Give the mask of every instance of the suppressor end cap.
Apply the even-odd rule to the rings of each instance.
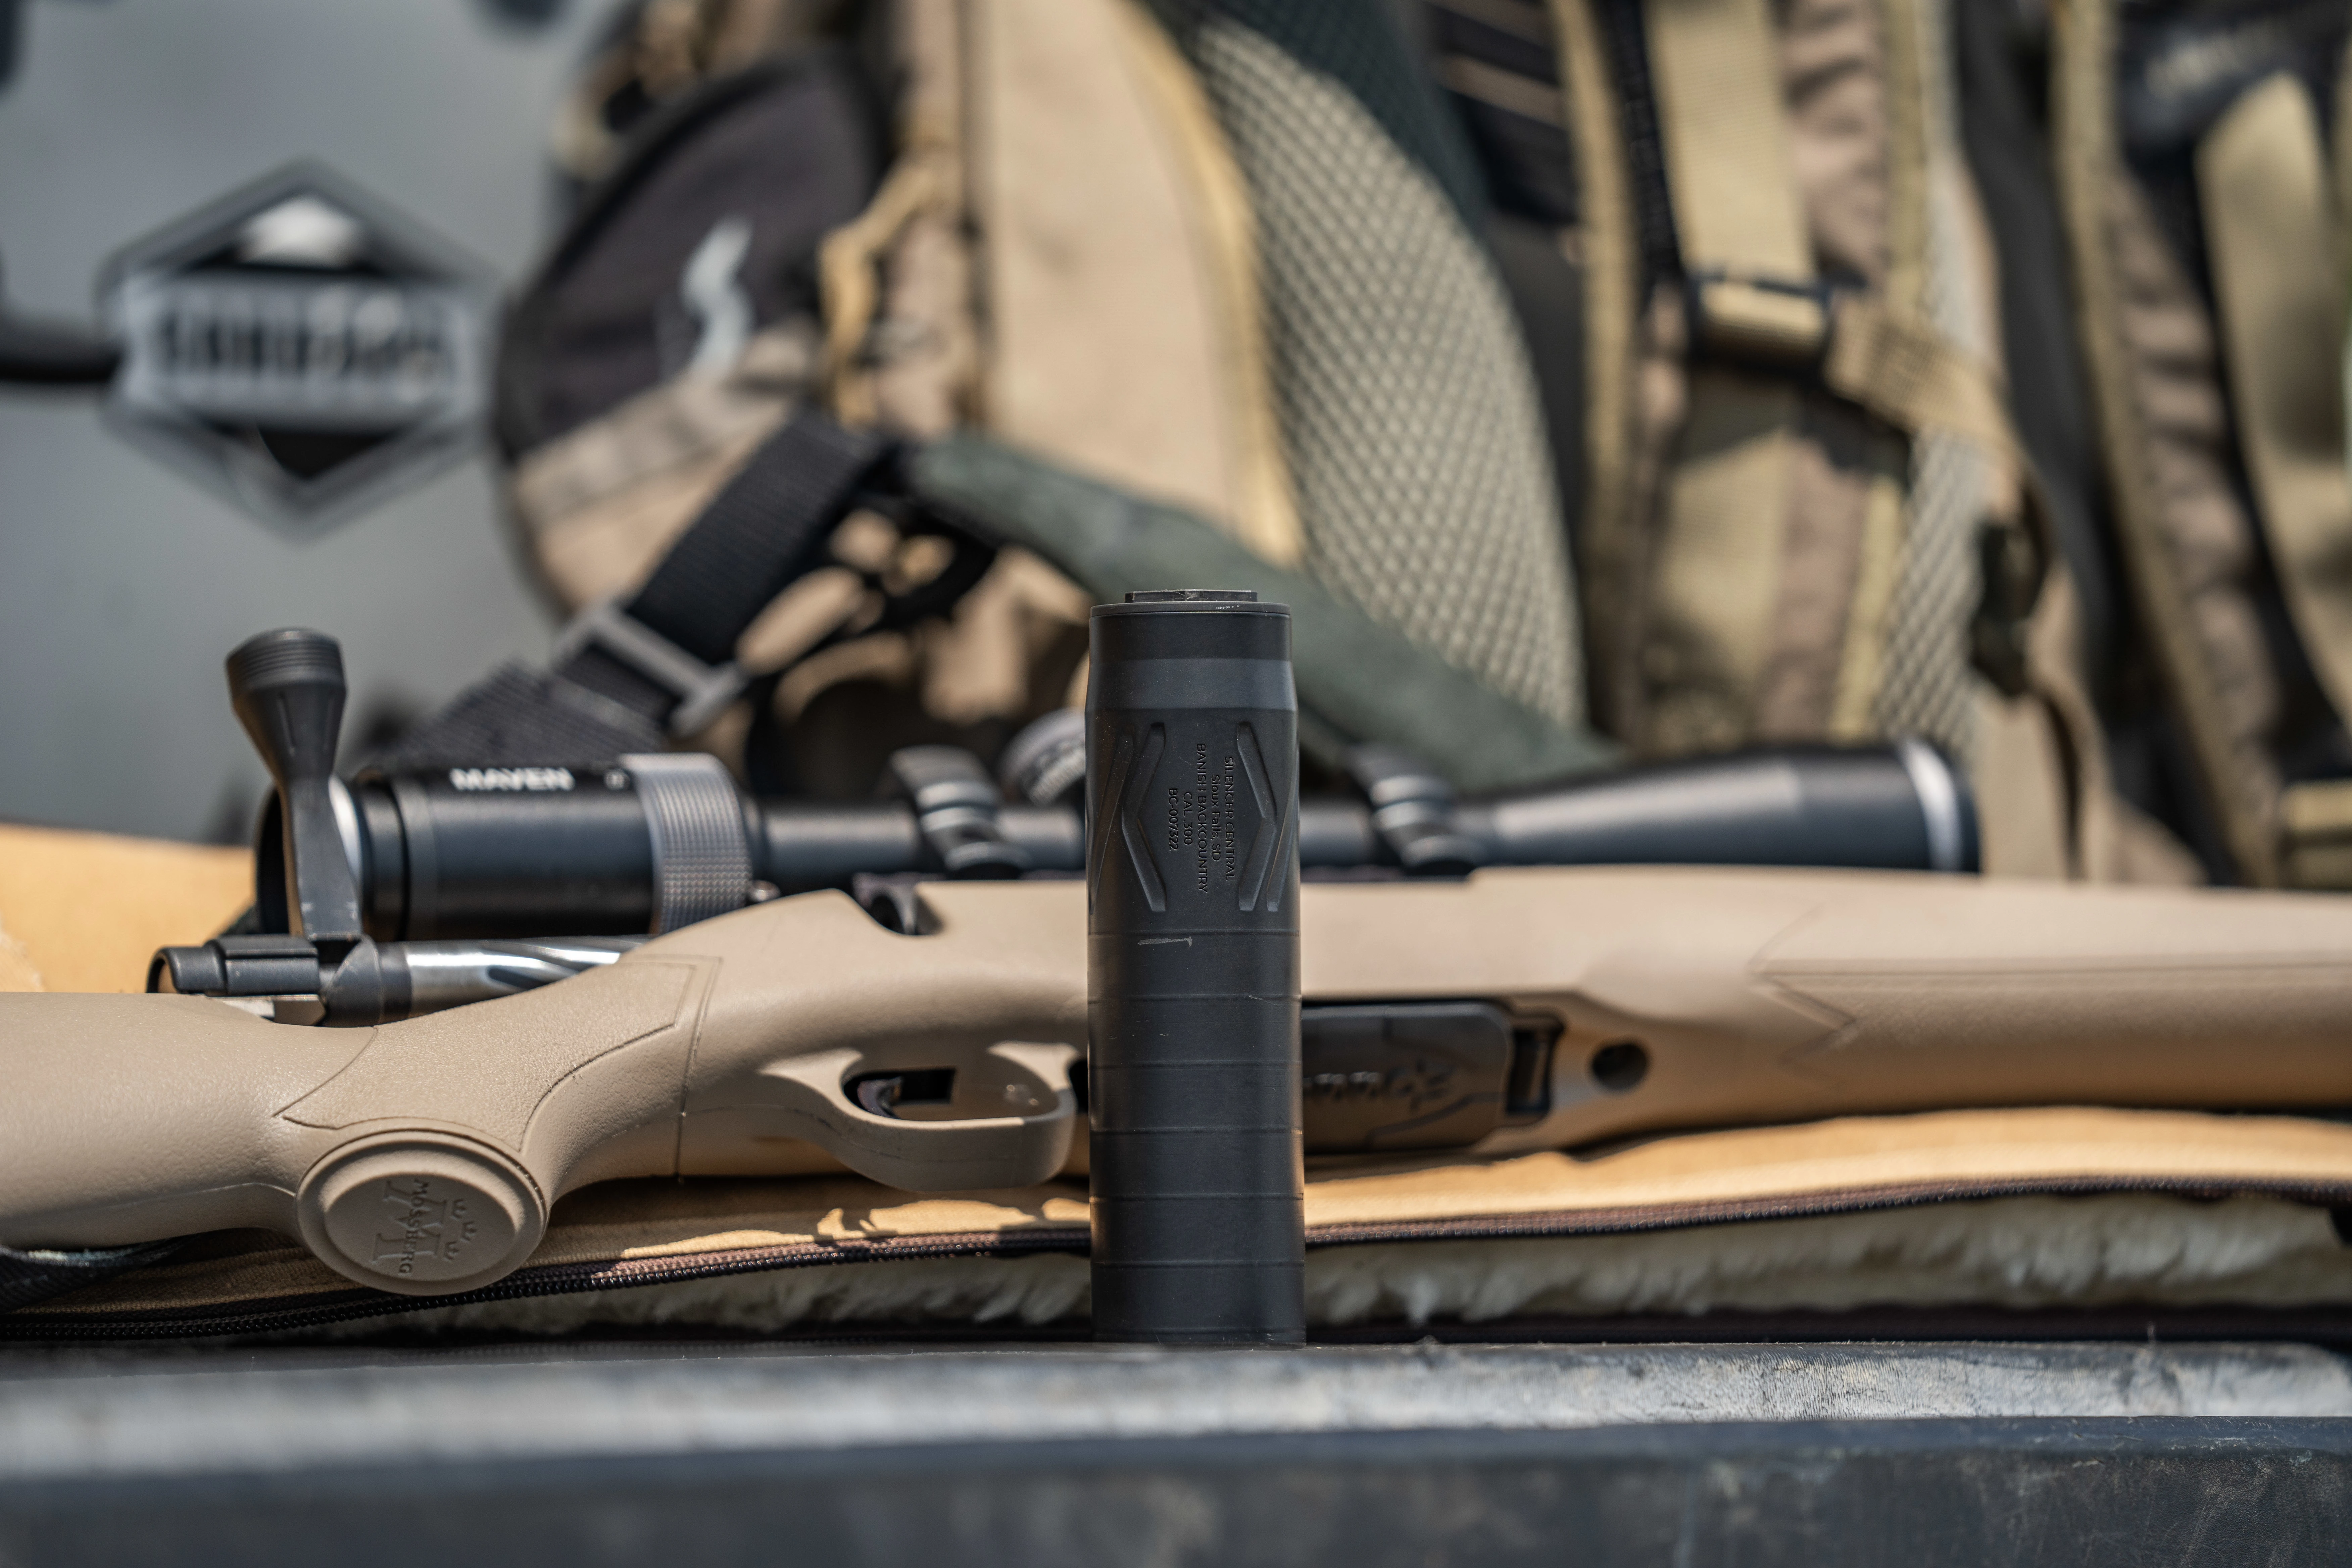
[[[1182,603],[1256,603],[1258,596],[1255,591],[1184,589],[1131,591],[1125,594],[1123,602],[1130,604]]]

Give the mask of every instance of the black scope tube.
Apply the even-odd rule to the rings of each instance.
[[[651,792],[637,771],[641,760],[528,768],[463,768],[362,774],[350,784],[339,810],[345,850],[357,871],[363,930],[377,940],[526,939],[551,931],[611,936],[674,928],[698,907],[710,914],[758,895],[850,887],[856,875],[949,875],[943,812],[926,815],[910,802],[756,802],[740,795],[717,762],[673,756],[661,763],[675,774]],[[1449,874],[1485,865],[1669,864],[1772,865],[1971,872],[1978,868],[1976,814],[1964,776],[1930,746],[1907,741],[1874,748],[1790,748],[1647,766],[1504,795],[1457,799],[1423,768],[1366,780],[1366,798],[1326,797],[1301,801],[1297,850],[1307,871],[1373,868]],[[996,805],[983,815],[1004,852],[1000,867],[1076,874],[1087,863],[1079,812],[1063,805]],[[706,825],[740,823],[742,867],[689,879],[656,845],[656,825],[684,804]],[[285,931],[282,843],[273,800],[257,839],[261,929]]]
[[[1304,1339],[1297,721],[1287,607],[1258,604],[1249,593],[1137,594],[1093,610],[1087,732],[1091,1263],[1093,1326],[1097,1340],[1160,1342],[1284,1342]]]
[[[1465,871],[1478,866],[1642,864],[1801,867],[1974,873],[1979,868],[1979,826],[1972,792],[1963,773],[1927,742],[1906,739],[1871,747],[1792,746],[1644,765],[1534,789],[1459,799],[1424,767],[1362,780],[1371,805],[1350,799],[1311,799],[1302,803],[1301,864],[1310,869],[1385,865],[1425,871]],[[1417,860],[1418,826],[1450,847],[1448,852]]]

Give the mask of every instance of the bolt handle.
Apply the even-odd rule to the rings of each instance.
[[[333,798],[337,743],[347,692],[340,646],[333,638],[317,631],[289,627],[259,634],[236,647],[226,662],[233,708],[272,776],[281,805],[288,912],[292,931],[331,945],[358,942],[362,932],[356,880],[346,857]]]

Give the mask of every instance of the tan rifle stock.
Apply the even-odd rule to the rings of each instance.
[[[234,1226],[292,1233],[354,1281],[420,1296],[475,1289],[522,1264],[562,1193],[606,1178],[851,1170],[914,1191],[1028,1185],[1063,1167],[1076,1115],[1067,1076],[1085,1031],[1085,890],[1077,882],[929,884],[931,934],[893,935],[834,892],[788,899],[688,927],[596,972],[528,994],[362,1032],[279,1026],[202,997],[0,995],[0,1243],[100,1247]],[[2352,1105],[2352,901],[2320,895],[2090,889],[1896,874],[1599,868],[1484,872],[1465,882],[1309,886],[1303,903],[1305,990],[1310,1002],[1477,998],[1560,1023],[1547,1114],[1485,1139],[1478,1153],[1576,1145],[1656,1131],[1941,1108],[2038,1104],[2284,1108]],[[913,1121],[861,1108],[849,1088],[861,1073],[956,1068],[951,1120]],[[1595,1081],[1597,1053],[1637,1043],[1648,1068],[1630,1088]]]

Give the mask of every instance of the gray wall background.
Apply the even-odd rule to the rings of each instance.
[[[243,837],[264,776],[226,704],[220,661],[243,637],[276,625],[310,625],[341,637],[354,688],[351,713],[436,702],[504,657],[544,655],[551,626],[509,552],[485,455],[312,536],[268,525],[231,507],[109,432],[93,396],[0,390],[0,818],[188,838]],[[478,0],[25,0],[17,74],[0,92],[0,260],[15,309],[88,320],[100,265],[121,246],[297,156],[320,159],[518,281],[547,238],[554,212],[543,141],[555,102],[610,0],[568,0],[545,25],[517,25]]]

